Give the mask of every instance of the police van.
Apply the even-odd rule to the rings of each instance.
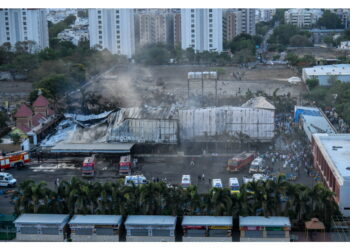
[[[16,181],[17,183],[16,179],[14,179],[12,175],[8,173],[2,172],[0,174],[0,186],[7,187],[15,187],[16,185]]]

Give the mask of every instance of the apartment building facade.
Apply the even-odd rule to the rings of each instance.
[[[223,13],[222,9],[181,9],[181,45],[182,49],[192,48],[196,51],[213,51],[222,52],[223,46]]]
[[[102,49],[108,49],[111,53],[116,54],[125,55],[130,59],[135,52],[135,41],[134,18],[134,9],[89,9],[89,27],[90,47],[96,47]]]
[[[323,13],[321,10],[317,9],[308,9],[310,10],[304,9],[291,9],[287,11],[286,11],[284,15],[285,22],[288,24],[292,24],[297,26],[301,28],[304,27],[309,27],[315,24],[322,15]]]
[[[256,34],[255,25],[256,24],[255,19],[255,9],[229,9],[225,11],[224,16],[224,20],[223,24],[224,30],[224,40],[229,41],[233,39],[236,36],[243,33],[251,35],[255,35]]]
[[[170,13],[167,11],[158,10],[154,11],[150,10],[145,13],[138,14],[138,18],[136,19],[138,23],[138,28],[139,46],[142,47],[152,44],[156,44],[160,43],[165,44],[173,44],[174,39],[173,37],[174,33],[173,28],[173,23],[174,19],[173,18],[174,14]]]
[[[6,43],[10,43],[14,47],[17,42],[26,42],[33,41],[34,43],[32,46],[28,47],[28,52],[33,53],[41,50],[45,48],[49,47],[48,23],[46,19],[46,10],[42,9],[0,9],[0,45]]]

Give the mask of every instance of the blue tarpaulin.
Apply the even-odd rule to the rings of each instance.
[[[309,115],[312,116],[321,116],[321,115],[320,111],[316,110],[302,109],[298,109],[295,111],[294,120],[295,122],[299,122],[300,115],[303,114]]]

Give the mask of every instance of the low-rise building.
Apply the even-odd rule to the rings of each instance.
[[[299,27],[309,27],[316,23],[318,20],[323,14],[323,12],[319,9],[304,9],[298,8],[300,9],[293,9],[287,10],[284,14],[284,18],[286,23],[295,25]]]
[[[184,231],[183,240],[185,242],[232,242],[232,216],[184,216],[182,223],[183,233]]]
[[[73,242],[78,241],[87,242],[85,241],[102,242],[106,241],[111,242],[119,241],[120,228],[122,221],[122,216],[116,215],[76,215],[70,220],[69,225],[71,229],[71,238]]]
[[[69,215],[63,214],[23,214],[14,221],[16,229],[16,241],[41,241],[58,242],[64,240],[64,228],[68,222],[69,218]]]
[[[125,222],[126,232],[127,230],[126,239],[127,242],[175,242],[175,236],[176,216],[145,215],[130,215]]]
[[[240,236],[240,240],[245,242],[254,241],[258,242],[262,241],[269,242],[290,242],[290,235],[291,225],[290,221],[288,217],[281,217],[273,216],[269,217],[259,216],[250,216],[244,217],[240,216],[239,218]]]
[[[322,177],[324,183],[334,194],[334,199],[338,204],[340,212],[342,212],[344,216],[350,216],[350,198],[349,200],[350,188],[350,134],[313,134],[312,143],[313,165],[316,169],[318,169]]]
[[[350,50],[350,41],[344,41],[340,43],[339,49],[346,50]]]
[[[329,81],[332,77],[337,80],[339,80],[343,82],[350,82],[350,64],[335,64],[333,65],[328,65],[316,66],[308,68],[303,68],[302,73],[302,78],[305,83],[307,79],[318,79],[319,83],[319,85],[324,86],[330,85]]]
[[[294,111],[295,117],[295,121],[299,123],[299,127],[303,129],[309,140],[311,142],[312,138],[312,134],[321,133],[336,134],[337,132],[333,125],[331,123],[323,112],[319,108],[313,107],[295,106]]]

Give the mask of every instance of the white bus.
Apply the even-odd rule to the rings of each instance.
[[[238,179],[234,177],[230,178],[229,179],[229,187],[231,191],[231,193],[239,193],[240,191],[240,187]]]

